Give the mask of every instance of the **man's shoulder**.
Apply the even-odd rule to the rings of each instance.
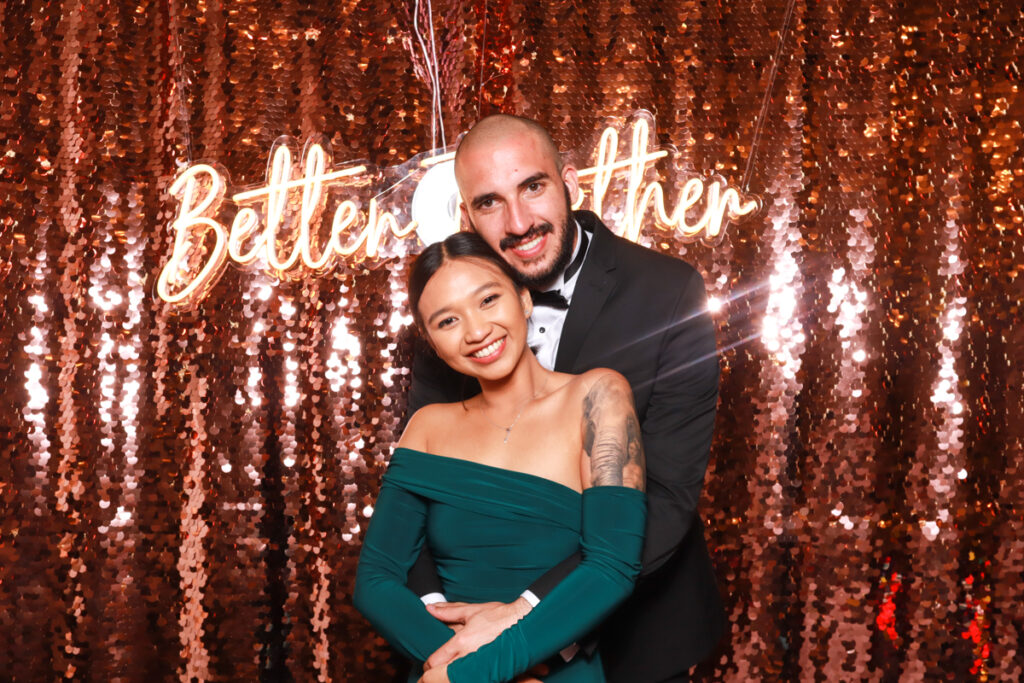
[[[700,276],[695,267],[680,257],[660,252],[617,235],[613,232],[591,212],[581,211],[581,222],[587,222],[615,254],[615,266],[631,272],[657,278],[670,277],[677,279]]]
[[[619,265],[625,268],[647,273],[659,277],[670,276],[674,278],[700,276],[695,267],[688,262],[679,257],[657,251],[653,249],[633,242],[625,238],[613,235],[620,253]]]

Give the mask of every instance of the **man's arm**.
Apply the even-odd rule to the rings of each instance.
[[[670,317],[660,324],[667,329],[660,351],[654,386],[641,429],[647,467],[646,487],[648,512],[641,577],[653,573],[670,559],[692,528],[709,456],[718,394],[719,369],[713,321],[708,311],[704,283],[698,272],[691,268]],[[466,628],[430,659],[431,663],[444,661],[455,652],[464,652],[491,640],[495,633],[494,620],[487,617],[489,610],[502,610],[507,624],[515,623],[513,604],[507,605],[430,606],[429,612],[445,622],[465,624]],[[529,592],[542,601],[580,564],[581,554],[575,553],[547,572],[529,587]],[[585,647],[591,651],[597,642],[591,641]],[[472,620],[482,622],[479,630]]]
[[[468,654],[452,646],[452,640],[429,658],[427,667],[442,666],[454,656],[464,655],[450,664],[447,671],[453,683],[507,680],[537,664],[594,628],[632,591],[633,583],[639,572],[646,507],[643,492],[645,481],[643,448],[629,384],[620,374],[608,371],[598,371],[583,400],[583,461],[580,466],[583,482],[581,540],[582,560],[573,572],[539,605],[489,643]]]
[[[581,431],[583,454],[580,465],[585,500],[607,494],[591,490],[623,487],[643,492],[645,488],[645,461],[640,429],[629,384],[620,374],[606,370],[591,372],[591,382],[583,399]],[[549,615],[568,606],[573,614],[564,616],[566,630],[552,631],[560,635],[575,633],[573,640],[587,634],[589,629],[579,629],[588,622],[591,629],[600,622],[593,611],[581,608],[570,596],[586,581],[594,580],[590,575],[597,555],[585,532],[581,548],[573,557],[577,560],[563,581],[558,583],[540,604],[525,605],[523,597],[511,603],[430,605],[427,610],[446,624],[466,627],[427,660],[427,668],[439,666],[484,646],[528,615],[527,623],[535,623],[538,614]],[[579,647],[574,641],[568,648],[562,640],[562,654],[568,661]],[[587,652],[592,652],[597,640],[583,643]],[[577,621],[582,614],[592,615],[589,620]],[[612,597],[612,604],[626,596]],[[584,528],[588,519],[584,513]],[[555,638],[549,644],[559,643]]]
[[[666,563],[673,555],[692,528],[697,517],[697,508],[709,458],[718,396],[719,371],[714,322],[708,310],[704,283],[698,272],[690,269],[690,280],[682,290],[660,352],[656,378],[642,427],[644,447],[647,459],[648,518],[643,558],[642,576],[650,574]]]
[[[692,528],[710,452],[718,395],[719,371],[714,322],[707,308],[707,300],[703,280],[696,270],[689,269],[689,280],[683,286],[671,316],[661,324],[667,331],[660,351],[654,386],[641,429],[644,450],[647,458],[647,484],[648,516],[641,577],[651,574],[667,562]],[[542,601],[580,562],[580,553],[574,553],[547,572],[529,587],[530,596]]]

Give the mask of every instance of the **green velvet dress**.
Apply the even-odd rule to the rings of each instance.
[[[591,683],[604,680],[599,655],[578,654],[567,663],[556,652],[587,635],[630,593],[640,565],[646,510],[643,492],[620,486],[595,486],[581,494],[565,486],[537,476],[399,447],[389,465],[360,556],[354,603],[388,641],[413,660],[421,663],[453,635],[451,628],[431,617],[418,597],[405,586],[408,572],[426,541],[432,554],[448,601],[514,601],[535,579],[579,549],[584,559],[537,607],[493,642],[449,665],[448,673],[452,683],[504,682],[542,662],[552,667],[545,683]],[[419,677],[422,667],[416,666],[411,681]]]

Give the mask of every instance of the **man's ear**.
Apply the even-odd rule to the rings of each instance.
[[[566,164],[561,171],[561,176],[569,192],[571,203],[575,206],[580,195],[578,172],[576,168],[571,164]]]
[[[459,201],[458,208],[458,217],[460,225],[460,230],[463,232],[474,232],[473,228],[468,215],[464,201]]]

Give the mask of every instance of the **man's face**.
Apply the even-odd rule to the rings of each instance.
[[[510,136],[492,145],[479,144],[459,157],[456,173],[462,199],[462,214],[469,227],[476,232],[519,273],[525,283],[532,288],[548,287],[568,265],[575,240],[575,230],[571,228],[571,197],[578,189],[576,170],[567,164],[559,173],[556,159],[531,135]]]

